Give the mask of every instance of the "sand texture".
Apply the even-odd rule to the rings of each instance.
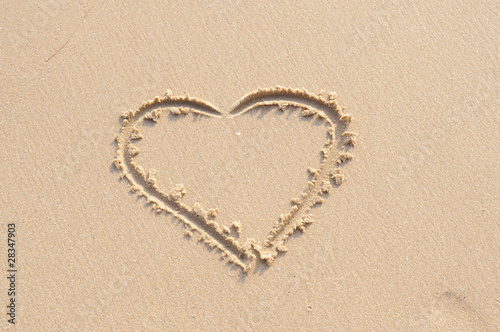
[[[0,154],[0,263],[0,331],[500,331],[500,215],[499,4],[493,1],[445,2],[277,1],[89,1],[43,0],[38,2],[0,3],[0,122],[3,133]],[[15,295],[9,295],[9,255],[8,229],[15,223]],[[15,324],[9,323],[9,299],[15,298]]]

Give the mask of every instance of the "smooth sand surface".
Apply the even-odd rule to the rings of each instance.
[[[441,2],[276,1],[91,1],[46,0],[27,3],[0,3],[0,122],[3,134],[0,155],[1,268],[7,276],[7,224],[16,222],[17,238],[16,325],[7,322],[8,279],[0,278],[0,329],[26,331],[497,331],[500,327],[500,193],[498,5],[495,1]]]

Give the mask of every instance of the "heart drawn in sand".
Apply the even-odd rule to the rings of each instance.
[[[314,95],[303,89],[291,89],[278,86],[274,88],[260,89],[249,94],[239,100],[226,116],[208,102],[189,96],[174,96],[170,90],[162,97],[157,97],[142,104],[138,109],[125,112],[120,116],[123,118],[121,132],[116,135],[117,153],[114,164],[121,172],[121,177],[128,180],[132,191],[145,198],[158,213],[170,213],[184,223],[187,235],[199,234],[199,240],[204,242],[209,246],[220,250],[224,259],[242,268],[244,272],[251,270],[259,259],[270,265],[280,252],[286,252],[285,242],[296,229],[304,231],[305,227],[313,221],[310,211],[313,206],[323,202],[325,194],[331,191],[333,187],[341,184],[343,177],[341,169],[344,163],[353,157],[347,149],[355,144],[355,134],[346,130],[353,117],[343,113],[338,104],[335,93]],[[181,201],[187,191],[181,183],[167,191],[158,187],[156,177],[157,171],[153,169],[146,171],[133,158],[141,152],[134,143],[143,138],[139,126],[145,121],[156,123],[165,114],[177,115],[190,113],[215,118],[234,117],[260,107],[277,109],[281,111],[300,110],[303,117],[314,117],[326,123],[328,128],[328,137],[321,151],[323,158],[319,169],[308,168],[312,178],[307,184],[307,189],[296,198],[291,199],[292,205],[291,210],[281,215],[272,227],[266,239],[259,241],[250,238],[242,242],[231,235],[229,228],[221,225],[216,221],[218,209],[205,210],[201,203],[196,203],[191,207]],[[243,225],[234,222],[231,227],[239,234]]]

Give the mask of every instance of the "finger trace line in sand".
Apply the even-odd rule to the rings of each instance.
[[[145,121],[157,122],[166,113],[177,115],[192,113],[215,118],[223,117],[222,113],[209,103],[190,96],[174,96],[170,90],[165,95],[144,103],[136,110],[127,111],[122,114],[122,126],[120,134],[116,135],[117,154],[113,164],[122,171],[121,176],[129,181],[132,191],[145,198],[155,211],[159,213],[167,212],[180,220],[186,228],[185,234],[192,237],[194,233],[199,233],[199,241],[204,241],[209,247],[219,249],[223,259],[242,268],[244,272],[250,271],[259,259],[270,265],[280,252],[286,252],[285,242],[297,229],[303,231],[307,225],[313,222],[310,210],[316,205],[323,203],[325,194],[329,193],[335,185],[341,185],[343,178],[341,165],[354,157],[347,150],[349,146],[354,146],[356,134],[346,129],[353,117],[343,113],[338,104],[335,93],[331,93],[325,98],[322,93],[315,95],[304,89],[291,89],[278,86],[274,88],[260,89],[247,95],[238,101],[227,117],[231,118],[261,107],[271,107],[283,111],[300,109],[302,117],[314,117],[323,121],[328,125],[328,138],[324,147],[321,151],[323,158],[319,169],[308,169],[312,178],[307,184],[307,189],[296,198],[292,199],[292,208],[290,212],[281,215],[264,241],[260,242],[254,239],[248,239],[243,243],[231,236],[231,231],[228,227],[219,225],[215,220],[218,213],[218,208],[206,210],[201,203],[195,203],[192,208],[181,201],[186,191],[181,183],[168,192],[161,190],[156,183],[157,170],[151,169],[147,172],[133,159],[140,153],[140,149],[132,143],[144,138],[138,126]],[[242,226],[239,222],[234,222],[231,227],[240,235]],[[341,132],[339,141],[335,140],[338,128]]]

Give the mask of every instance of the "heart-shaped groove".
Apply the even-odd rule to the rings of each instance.
[[[144,103],[136,110],[127,111],[122,114],[122,126],[120,134],[116,135],[117,153],[114,164],[121,172],[121,176],[129,181],[132,191],[145,198],[157,213],[170,213],[184,223],[187,235],[199,234],[199,240],[204,242],[209,246],[220,250],[224,259],[242,268],[245,273],[254,267],[257,260],[263,260],[270,266],[280,252],[286,252],[285,242],[296,229],[304,231],[306,225],[312,223],[311,207],[323,203],[325,194],[331,191],[334,186],[340,185],[343,179],[341,168],[345,162],[354,157],[347,150],[355,144],[355,133],[346,130],[353,116],[344,114],[337,101],[335,93],[315,95],[304,89],[291,89],[278,86],[273,88],[259,89],[247,95],[238,101],[226,116],[208,102],[187,95],[175,97],[170,90],[162,97],[157,97]],[[133,143],[143,138],[138,126],[145,121],[156,123],[165,112],[174,115],[186,114],[191,112],[201,116],[214,117],[234,117],[260,107],[274,108],[284,112],[299,109],[303,117],[314,117],[328,124],[328,138],[321,152],[323,157],[319,169],[308,169],[312,179],[307,182],[307,189],[296,198],[292,199],[292,207],[290,212],[281,215],[264,241],[249,239],[242,243],[231,235],[230,229],[221,226],[215,221],[218,209],[205,210],[199,202],[190,207],[182,202],[182,198],[186,193],[184,186],[180,183],[167,193],[156,185],[156,170],[150,169],[147,173],[133,158],[140,153],[139,148]],[[240,234],[242,225],[234,222],[233,227]]]

